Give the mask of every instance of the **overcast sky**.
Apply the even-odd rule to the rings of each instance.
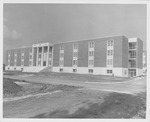
[[[4,53],[6,49],[16,48],[22,46],[30,46],[35,43],[48,42],[52,43],[66,41],[85,39],[92,38],[102,37],[114,35],[124,35],[127,37],[137,37],[143,40],[144,44],[144,51],[146,46],[146,5],[124,4],[117,4],[119,5],[111,4],[53,4],[4,4],[4,18],[3,16],[4,24]]]

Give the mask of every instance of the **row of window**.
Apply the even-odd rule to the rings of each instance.
[[[73,60],[72,64],[73,66],[77,66],[78,64],[78,60]],[[94,64],[94,60],[89,60],[88,64],[93,66]],[[59,63],[60,66],[63,66],[64,64],[64,60],[60,60]]]
[[[16,67],[13,69],[16,70]],[[9,70],[10,70],[9,66],[8,69]],[[23,68],[20,69],[23,70]]]
[[[95,44],[95,42],[89,42],[89,48],[94,48]],[[76,43],[74,44],[73,45],[73,49],[78,49],[78,44]],[[64,50],[64,45],[60,45],[60,50]]]
[[[29,54],[29,65],[32,65],[32,60],[31,62],[32,56],[32,52],[31,54],[32,50],[31,48],[30,50],[31,52]],[[24,53],[22,51],[21,56],[21,64],[23,67],[24,63]],[[14,64],[16,67],[17,59],[17,53],[15,51],[14,58]],[[50,59],[49,63],[50,61],[49,65],[51,65],[51,63],[52,53],[50,51],[49,56],[49,61]],[[8,54],[8,66],[10,66],[10,54]],[[39,60],[41,58],[41,54],[39,52],[39,56],[38,54]],[[40,64],[39,62],[38,64]]]
[[[88,73],[93,73],[94,71],[94,69],[88,69]],[[113,72],[113,70],[107,70],[107,74],[112,74]],[[72,72],[77,72],[77,69],[73,69]],[[59,71],[62,72],[63,72],[63,68],[60,68]]]
[[[78,64],[78,60],[73,60],[73,66],[77,66]],[[93,66],[94,64],[94,60],[89,60],[88,64]],[[59,63],[60,66],[63,66],[64,64],[64,60],[60,60]]]
[[[113,66],[113,52],[114,40],[108,40],[107,43],[107,61],[106,59],[107,62],[106,63],[108,67]],[[108,70],[107,73],[111,73],[112,72]]]

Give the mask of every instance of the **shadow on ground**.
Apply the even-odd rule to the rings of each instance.
[[[141,93],[140,95],[134,96],[126,94],[113,93],[109,95],[111,96],[106,97],[104,102],[102,104],[96,103],[90,103],[88,104],[88,108],[84,108],[84,107],[78,109],[75,113],[71,114],[69,114],[69,110],[62,110],[62,109],[47,113],[43,113],[30,118],[131,118],[135,116],[138,112],[140,110],[144,110],[145,112],[146,108],[145,103],[144,104],[145,100],[142,99],[146,97],[141,97]],[[145,115],[143,115],[142,118],[145,118]],[[144,92],[142,95],[144,96],[145,94]]]

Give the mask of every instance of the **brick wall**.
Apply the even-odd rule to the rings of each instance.
[[[137,39],[137,54],[138,52],[137,57],[137,68],[143,68],[143,41],[139,39]]]

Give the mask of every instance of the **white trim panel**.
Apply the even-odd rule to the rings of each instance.
[[[109,70],[109,68],[103,67],[53,67],[53,70],[51,71],[56,72],[60,72],[60,70],[58,69],[63,68],[63,72],[69,73],[73,73],[73,69],[77,69],[77,72],[75,73],[83,74],[87,74],[102,75],[109,75],[111,74],[107,74],[107,70]],[[112,68],[114,76],[124,77],[128,77],[128,68]],[[93,73],[89,73],[88,70],[89,69],[93,69]]]

